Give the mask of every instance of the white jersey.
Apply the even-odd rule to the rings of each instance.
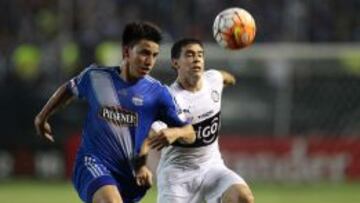
[[[191,122],[196,132],[196,140],[194,144],[186,145],[180,143],[176,143],[162,150],[161,158],[158,169],[170,167],[191,168],[193,169],[198,168],[202,165],[216,161],[222,162],[218,144],[218,133],[220,126],[220,121],[221,99],[223,87],[223,76],[219,71],[213,70],[207,70],[203,76],[203,82],[201,90],[196,92],[192,92],[185,90],[176,82],[171,85],[170,90],[177,102],[182,112],[185,116],[187,120]]]
[[[231,186],[235,184],[239,184],[246,185],[246,182],[237,174],[226,167],[223,161],[219,150],[218,141],[218,133],[220,126],[220,121],[221,99],[223,87],[223,76],[219,71],[213,70],[209,70],[204,73],[203,84],[201,90],[196,92],[192,92],[185,90],[177,83],[171,85],[170,90],[177,102],[183,114],[192,124],[196,132],[196,142],[190,145],[185,145],[180,143],[176,143],[162,150],[162,152],[157,172],[157,180],[158,194],[157,203],[163,203],[173,202],[180,203],[201,203],[205,201],[210,203],[219,202],[226,190]],[[157,123],[154,127],[161,128],[161,123]]]

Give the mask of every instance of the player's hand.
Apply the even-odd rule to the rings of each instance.
[[[167,128],[162,130],[155,136],[149,137],[148,142],[151,148],[154,149],[160,150],[165,147],[168,146],[176,141],[178,138],[176,131],[176,129]]]
[[[152,181],[152,177],[153,177],[152,173],[148,168],[147,166],[141,166],[136,172],[136,177],[135,175],[137,185],[147,187],[151,187],[153,183]]]
[[[148,136],[144,141],[141,147],[139,154],[140,156],[143,155],[147,155],[149,153],[150,149],[149,143],[149,139],[155,136],[157,136],[157,134],[153,129],[149,129],[151,130],[149,131]]]
[[[34,123],[36,130],[37,134],[44,137],[52,142],[54,142],[54,140],[52,130],[50,125],[46,119],[39,114],[35,118]]]

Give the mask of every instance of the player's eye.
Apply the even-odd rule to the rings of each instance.
[[[184,55],[187,57],[194,57],[195,55],[195,54],[191,52],[188,52]]]
[[[148,50],[145,49],[141,50],[140,50],[139,54],[146,56],[152,55],[150,54],[152,53]]]

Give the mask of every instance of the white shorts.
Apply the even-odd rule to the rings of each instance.
[[[242,184],[247,185],[245,181],[238,175],[223,164],[218,164],[215,166],[207,166],[192,170],[185,170],[180,168],[174,169],[175,168],[159,169],[158,172],[158,196],[157,203],[202,203],[205,201],[210,203],[220,202],[222,195],[228,188],[234,184]]]

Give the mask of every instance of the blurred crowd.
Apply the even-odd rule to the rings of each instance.
[[[257,23],[258,30],[256,39],[256,43],[297,42],[327,43],[340,42],[358,42],[360,38],[360,1],[356,0],[274,0],[270,1],[250,0],[134,0],[9,0],[0,2],[0,91],[2,114],[7,116],[0,121],[6,124],[2,133],[7,135],[14,134],[20,135],[29,133],[32,128],[32,119],[35,114],[58,85],[80,71],[87,65],[94,62],[104,63],[108,60],[120,60],[119,41],[124,24],[136,20],[145,20],[154,22],[163,29],[166,43],[185,36],[197,37],[207,42],[214,42],[212,35],[212,23],[217,13],[228,7],[242,7],[252,13]]]
[[[0,1],[0,72],[2,76],[15,66],[25,63],[32,64],[32,68],[21,68],[17,71],[27,71],[28,75],[20,77],[32,77],[30,72],[38,67],[44,71],[51,69],[62,68],[61,72],[73,74],[70,66],[75,63],[88,64],[97,60],[96,48],[103,41],[119,41],[122,29],[125,23],[136,20],[148,20],[156,23],[165,31],[165,41],[170,42],[183,36],[194,36],[206,41],[213,42],[212,33],[212,23],[217,13],[228,7],[242,7],[250,11],[256,20],[258,29],[256,42],[351,42],[360,40],[360,2],[356,0],[331,1],[327,0],[306,1],[302,0],[275,0],[271,1],[237,0],[184,0],[180,1],[158,0],[105,0],[101,1],[95,0],[13,0],[11,1]]]

